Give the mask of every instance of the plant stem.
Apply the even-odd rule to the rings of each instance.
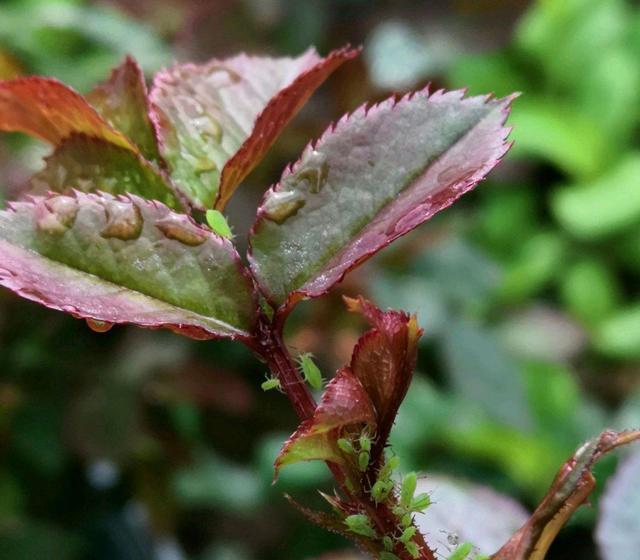
[[[259,338],[252,346],[253,350],[265,361],[272,372],[280,380],[281,386],[292,405],[300,421],[305,421],[313,417],[317,405],[306,383],[303,379],[291,356],[289,351],[284,342],[280,329],[263,316],[260,323]],[[367,493],[361,492],[355,495],[346,488],[345,482],[350,475],[340,466],[331,462],[326,463],[341,490],[357,506],[359,511],[365,511],[381,535],[390,535],[398,533],[398,520],[386,503],[376,504]],[[433,552],[426,543],[422,534],[418,531],[413,540],[418,545],[420,552],[419,560],[436,560]],[[395,553],[403,560],[414,560],[404,548],[399,545]]]

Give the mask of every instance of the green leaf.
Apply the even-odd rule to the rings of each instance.
[[[346,48],[331,53],[327,58],[320,58],[312,48],[297,58],[278,58],[247,56],[243,54],[224,60],[212,60],[202,65],[179,65],[159,73],[155,78],[151,94],[155,122],[158,126],[161,151],[168,164],[173,179],[178,187],[195,206],[209,208],[216,204],[216,208],[222,209],[237,186],[262,158],[285,126],[304,104],[316,88],[342,63],[356,55],[357,51]]]
[[[65,311],[77,317],[109,323],[132,323],[151,328],[166,327],[196,338],[245,337],[252,331],[256,314],[256,303],[251,282],[231,243],[202,228],[186,216],[174,213],[159,203],[149,202],[134,196],[116,198],[106,194],[95,195],[77,192],[70,196],[52,195],[12,204],[8,210],[0,212],[0,283],[22,296],[52,308]]]
[[[605,355],[616,358],[627,359],[635,359],[640,358],[640,303],[636,302],[628,306],[601,323],[594,335],[594,343],[596,348]]]
[[[115,128],[129,138],[137,145],[144,157],[152,161],[159,161],[159,157],[156,132],[149,116],[150,109],[144,76],[136,61],[128,55],[122,64],[113,70],[109,78],[92,89],[84,98]]]
[[[478,183],[497,163],[507,150],[505,142],[508,131],[503,125],[512,99],[494,100],[485,97],[463,98],[463,93],[438,91],[431,95],[425,90],[397,99],[391,98],[373,107],[362,107],[333,126],[315,143],[307,147],[299,161],[284,173],[279,184],[268,191],[259,210],[251,235],[251,266],[265,294],[273,305],[289,308],[300,299],[324,294],[350,270],[388,244],[417,226],[450,204]]]
[[[510,303],[520,302],[537,293],[545,287],[558,275],[565,263],[566,243],[564,239],[554,231],[540,231],[523,243],[514,261],[509,264],[505,271],[500,295],[503,300]]]
[[[112,194],[136,194],[148,199],[157,200],[174,208],[178,204],[168,180],[154,166],[132,151],[94,137],[75,134],[62,141],[52,155],[46,158],[45,168],[33,176],[31,180],[34,193],[41,194],[51,191],[63,193],[74,189],[86,192],[100,191]]]
[[[603,168],[612,158],[606,137],[593,120],[560,101],[533,99],[525,99],[515,107],[512,118],[514,125],[514,143],[513,156],[547,160],[563,171],[576,177],[592,176]]]
[[[564,304],[569,311],[577,318],[589,326],[598,324],[613,312],[619,306],[622,299],[622,293],[620,285],[611,268],[602,260],[594,258],[585,258],[575,263],[562,275],[560,288]]]
[[[581,239],[590,240],[599,239],[622,231],[637,224],[640,220],[640,190],[637,185],[640,174],[640,153],[632,152],[614,168],[594,181],[560,189],[555,192],[551,202],[554,213],[560,224],[573,235]]]

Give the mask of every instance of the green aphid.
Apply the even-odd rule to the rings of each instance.
[[[466,542],[459,546],[452,554],[448,556],[447,560],[465,560],[472,551],[473,547],[471,543]]]
[[[222,237],[229,239],[233,239],[233,234],[228,224],[224,215],[219,210],[209,209],[206,213],[206,219],[209,226],[213,232]]]
[[[378,537],[375,531],[371,526],[369,518],[363,514],[354,514],[345,518],[344,522],[348,529],[353,533],[373,539]]]
[[[413,522],[413,518],[410,513],[405,513],[401,518],[400,523],[402,527],[409,527]]]
[[[416,533],[416,528],[414,527],[409,527],[404,530],[402,534],[399,538],[398,540],[403,543],[407,543],[412,540]]]
[[[431,499],[429,493],[421,493],[412,500],[410,508],[412,510],[410,511],[421,512],[428,508],[431,504]]]
[[[304,377],[307,383],[313,388],[317,390],[322,389],[324,381],[320,370],[313,360],[311,353],[304,353],[298,356],[298,361]]]
[[[389,536],[384,536],[382,540],[383,544],[384,547],[386,551],[390,552],[393,550],[394,546],[393,539]]]
[[[345,438],[341,438],[337,440],[337,444],[340,450],[347,454],[351,455],[355,453],[355,450],[350,440],[349,440]]]
[[[281,390],[281,384],[279,379],[272,377],[267,377],[266,379],[261,385],[262,390],[266,392],[267,391],[275,389],[277,390]]]
[[[420,552],[418,546],[415,542],[411,541],[404,543],[404,544],[406,551],[410,554],[412,558],[416,559],[420,557]]]
[[[362,473],[366,471],[369,464],[370,456],[369,452],[365,451],[361,451],[358,456],[358,465],[359,469]]]
[[[366,431],[361,434],[361,435],[359,439],[359,443],[361,451],[365,451],[370,452],[371,448],[371,439]]]
[[[407,509],[410,508],[416,488],[417,484],[417,476],[415,472],[409,472],[404,478],[402,482],[400,504]]]
[[[389,479],[393,470],[397,469],[400,463],[399,456],[393,455],[387,459],[384,465],[380,470],[379,479],[384,480]]]
[[[371,495],[375,502],[378,503],[384,502],[387,498],[392,488],[392,483],[387,481],[379,480],[374,483],[371,489]]]

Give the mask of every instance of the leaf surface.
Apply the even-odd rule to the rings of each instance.
[[[101,191],[112,194],[121,194],[130,193],[139,195],[147,199],[157,200],[172,207],[177,206],[176,198],[168,181],[152,165],[139,155],[131,151],[101,139],[83,135],[75,134],[61,142],[52,155],[46,158],[46,167],[31,178],[34,193],[43,194],[49,191],[63,192],[73,189],[85,192]]]
[[[54,79],[35,77],[30,77],[0,82],[0,130],[22,132],[39,138],[52,144],[56,145],[72,134],[84,134],[96,137],[132,151],[137,152],[135,145],[122,134],[111,127],[81,95]]]
[[[76,192],[69,196],[56,194],[16,203],[0,213],[0,284],[31,300],[78,317],[111,323],[132,323],[151,328],[166,327],[195,338],[247,337],[255,322],[256,304],[251,282],[231,243],[202,228],[186,216],[174,213],[164,206],[135,196],[117,197]]]
[[[300,159],[265,196],[251,234],[251,264],[263,291],[271,303],[287,311],[300,299],[324,294],[350,270],[388,244],[431,217],[476,185],[498,162],[509,147],[505,142],[509,130],[503,126],[512,98],[493,100],[486,97],[464,98],[461,91],[429,93],[425,90],[399,99],[392,98],[372,107],[362,107],[333,126],[314,144],[307,147]]]
[[[237,186],[261,159],[288,122],[298,111],[317,87],[341,64],[356,55],[357,51],[346,48],[334,52],[322,59],[312,48],[297,58],[276,58],[241,55],[222,60],[212,60],[202,65],[178,65],[156,75],[151,93],[154,116],[159,132],[161,152],[168,164],[173,179],[181,190],[196,206],[222,209]]]
[[[356,424],[364,424],[375,425],[375,416],[372,404],[363,386],[349,368],[342,368],[328,385],[313,417],[303,422],[298,429],[285,443],[275,462],[275,477],[282,466],[308,460],[322,460],[341,462],[342,458],[335,441],[340,437],[336,433],[340,428]]]
[[[156,133],[150,117],[150,108],[144,76],[136,61],[128,55],[121,65],[115,68],[108,79],[95,87],[84,97],[90,103],[111,126],[125,135],[135,143],[146,158],[152,161],[159,161],[159,156]]]

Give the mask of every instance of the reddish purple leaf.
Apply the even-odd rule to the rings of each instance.
[[[165,327],[195,338],[248,337],[254,328],[257,304],[251,281],[232,244],[197,224],[187,216],[174,213],[162,204],[131,196],[114,197],[106,194],[87,194],[76,192],[70,196],[50,195],[12,204],[8,210],[0,211],[0,284],[33,301],[90,320],[100,329],[103,323],[131,323],[150,328]]]
[[[351,369],[364,387],[376,410],[378,438],[372,459],[377,460],[385,444],[399,407],[406,394],[411,381],[417,354],[417,343],[423,331],[418,327],[415,315],[411,316],[403,312],[391,310],[383,312],[365,299],[361,297],[357,299],[344,298],[349,310],[363,315],[371,324],[373,328],[360,338],[354,350],[351,362]]]
[[[128,56],[121,65],[115,68],[108,79],[95,87],[85,96],[87,101],[117,130],[121,132],[135,143],[146,158],[152,161],[158,161],[159,157],[156,132],[150,117],[150,108],[144,76],[138,64],[133,58]]]
[[[155,78],[151,94],[153,109],[161,141],[160,148],[178,188],[197,206],[223,208],[236,187],[262,158],[287,123],[298,111],[317,87],[341,64],[356,55],[358,51],[343,48],[322,59],[312,48],[297,58],[276,58],[241,55],[222,60],[214,59],[202,65],[179,65],[158,74]]]
[[[358,424],[364,424],[375,426],[375,416],[371,402],[361,383],[349,368],[342,368],[328,385],[313,417],[303,422],[298,429],[285,443],[275,462],[275,477],[282,466],[308,460],[324,460],[338,463],[342,461],[342,456],[335,444],[341,428]]]
[[[73,134],[83,134],[96,137],[137,153],[137,147],[121,133],[112,128],[83,97],[57,80],[38,77],[29,77],[6,81],[0,81],[0,130],[22,132],[39,138],[57,146],[63,140]]]
[[[265,295],[274,306],[282,306],[280,313],[285,315],[298,300],[324,294],[349,271],[395,239],[403,235],[451,204],[486,176],[509,148],[505,141],[510,129],[503,127],[513,97],[497,100],[486,97],[463,98],[462,91],[436,92],[430,95],[426,90],[397,99],[392,98],[372,107],[363,106],[328,129],[318,141],[307,147],[299,161],[284,173],[280,183],[266,193],[251,235],[251,266]]]

